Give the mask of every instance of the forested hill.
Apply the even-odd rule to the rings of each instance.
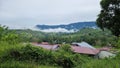
[[[69,30],[73,30],[71,29],[76,30],[77,30],[88,27],[91,28],[97,27],[95,22],[76,22],[78,23],[74,23],[66,25],[36,25],[37,28],[42,29],[50,29],[63,28]]]

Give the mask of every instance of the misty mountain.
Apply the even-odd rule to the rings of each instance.
[[[84,28],[96,28],[97,27],[95,22],[76,22],[78,23],[74,23],[66,25],[36,25],[37,28],[42,30],[49,29],[54,29],[61,28],[69,30],[78,30]]]

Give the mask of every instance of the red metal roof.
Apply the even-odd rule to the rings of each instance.
[[[110,51],[111,48],[107,47],[102,47],[104,48],[98,48],[98,50],[103,51]]]
[[[99,53],[99,50],[90,48],[84,47],[75,46],[71,46],[72,50],[76,53],[87,54],[95,55],[95,54]]]
[[[59,45],[55,44],[56,45],[44,44],[40,44],[32,43],[33,45],[42,47],[43,48],[50,50],[56,50]]]
[[[45,45],[49,45],[49,43],[47,42],[42,42],[41,44]]]

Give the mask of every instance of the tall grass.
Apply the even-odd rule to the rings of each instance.
[[[4,55],[7,51],[8,52],[9,49],[19,49],[24,45],[22,43],[16,44],[9,44],[8,42],[4,41],[0,41],[0,57],[3,53]]]
[[[59,67],[52,66],[46,65],[40,65],[33,62],[28,62],[30,63],[26,62],[22,62],[13,60],[11,61],[7,61],[3,63],[0,63],[0,68],[61,68]]]
[[[16,44],[9,44],[9,43],[4,41],[0,41],[0,68],[58,68],[58,66],[54,67],[56,66],[48,65],[42,65],[35,62],[34,59],[28,60],[30,61],[25,61],[27,57],[28,59],[30,57],[28,54],[28,57],[26,53],[24,56],[22,55],[23,56],[20,60],[16,59],[14,59],[19,57],[21,56],[16,56],[17,52],[26,52],[30,50],[29,48],[27,51],[27,47],[29,46],[27,46],[22,43]],[[34,50],[34,47],[30,47],[33,48]],[[44,52],[47,53],[47,52],[48,51]],[[35,57],[34,55],[33,57]],[[44,58],[46,58],[45,56]],[[38,49],[39,51],[39,48]],[[34,51],[33,52],[34,54]]]
[[[96,59],[91,61],[90,61],[83,65],[82,68],[120,68],[120,61],[118,60],[113,59],[109,59],[97,60]]]
[[[55,66],[60,67],[67,68],[65,67],[70,68],[72,68],[76,66],[78,62],[79,65],[83,65],[81,64],[85,62],[85,61],[81,55],[77,54],[73,54],[69,48],[70,48],[69,45],[63,45],[58,51],[54,51],[46,50],[42,48],[33,46],[31,45],[22,46],[15,44],[17,45],[11,45],[11,46],[8,44],[6,44],[5,47],[3,45],[3,50],[1,50],[5,52],[3,53],[1,53],[0,60],[1,63],[5,63],[6,61],[10,61],[14,60],[17,61],[30,63],[32,62],[39,65]],[[67,46],[68,48],[68,49],[66,48]],[[79,62],[78,60],[79,58]],[[22,65],[21,63],[20,65]],[[9,64],[8,65],[9,67]]]
[[[0,68],[61,68],[59,67],[64,68],[120,68],[120,63],[119,58],[120,60],[120,54],[119,54],[114,58],[108,59],[110,58],[106,59],[94,59],[84,55],[76,54],[72,53],[72,51],[70,49],[69,45],[65,45],[61,46],[59,50],[55,51],[46,50],[42,48],[33,46],[31,45],[25,45],[21,43],[17,44],[10,44],[4,41],[3,43],[1,40],[0,45]]]

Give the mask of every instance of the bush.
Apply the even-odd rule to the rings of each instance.
[[[73,53],[71,49],[70,45],[66,44],[65,45],[61,45],[61,46],[58,51],[54,53],[56,63],[64,68],[68,68],[77,67],[79,65],[83,66],[81,65],[83,64],[90,60],[90,59],[92,59],[87,56]]]
[[[69,53],[64,51],[62,49],[57,52],[54,52],[53,56],[54,54],[54,60],[56,64],[57,62],[57,65],[62,66],[64,68],[70,68],[74,66],[75,65],[73,60],[72,59],[73,55]]]
[[[51,59],[53,58],[51,51],[45,50],[43,48],[39,48],[39,47],[34,47],[35,46],[27,45],[26,47],[24,47],[21,49],[21,55],[22,55],[22,58],[20,60],[31,60],[41,64],[51,64],[53,61]],[[51,61],[50,61],[51,60]]]
[[[60,68],[58,66],[54,67],[56,66],[43,65],[40,65],[33,62],[23,62],[12,60],[11,61],[7,61],[3,63],[0,63],[0,68]]]
[[[62,52],[63,50],[63,52],[72,53],[71,46],[68,44],[65,44],[61,45],[58,51],[58,52]]]
[[[10,44],[15,44],[19,42],[20,41],[17,33],[16,35],[15,33],[12,29],[12,31],[7,29],[9,28],[5,26],[0,26],[0,41],[4,41],[9,43]]]
[[[0,62],[6,62],[4,61],[10,60],[10,61],[12,60],[24,62],[35,62],[36,64],[49,65],[58,66],[62,66],[63,68],[67,68],[65,67],[70,68],[74,67],[78,64],[76,64],[77,62],[80,66],[83,62],[85,62],[82,56],[81,58],[81,55],[79,55],[71,53],[71,49],[69,49],[69,46],[70,45],[62,45],[64,46],[60,47],[60,50],[56,51],[46,50],[42,48],[38,47],[32,46],[28,44],[27,46],[23,46],[19,49],[15,48],[12,48],[8,50],[7,51],[4,55],[2,55],[0,60],[2,61]],[[64,47],[68,47],[68,48],[66,48]]]
[[[120,48],[120,38],[119,38],[116,45],[116,48]]]

